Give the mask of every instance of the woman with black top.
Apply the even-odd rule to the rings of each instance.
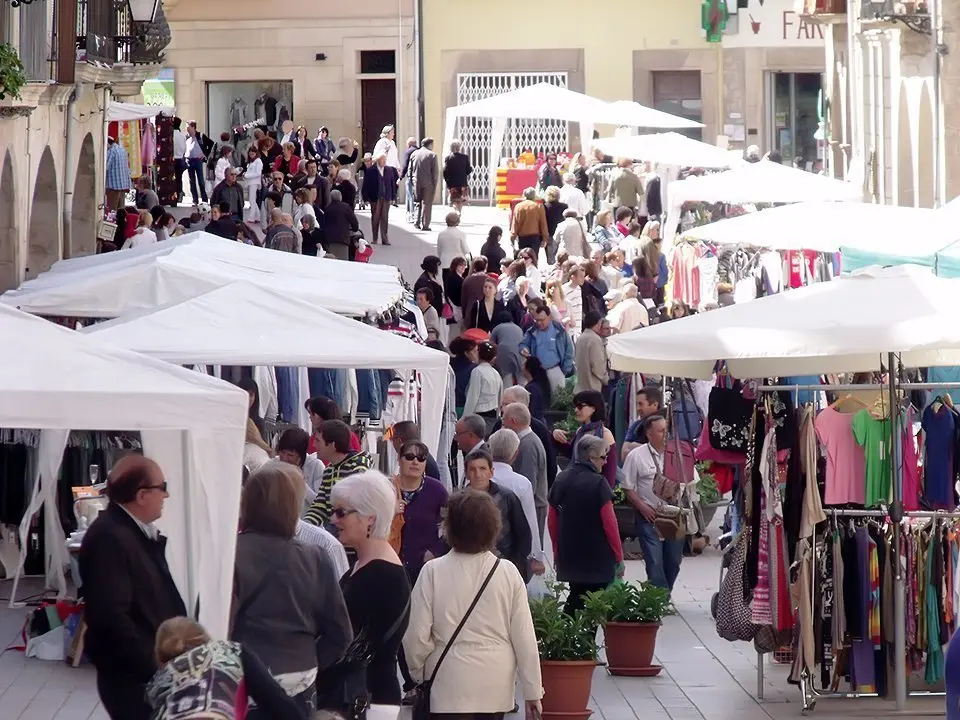
[[[372,656],[366,669],[366,687],[371,704],[400,705],[401,690],[398,678],[398,653],[409,617],[410,586],[404,565],[388,541],[397,506],[397,491],[391,481],[378,471],[367,471],[338,481],[332,488],[333,521],[337,527],[339,541],[357,552],[357,560],[352,569],[342,577],[340,584],[354,631],[354,643],[365,644],[367,653]]]
[[[467,328],[477,328],[489,333],[498,325],[505,322],[512,322],[512,317],[506,306],[496,298],[497,290],[496,282],[490,278],[484,282],[483,291],[483,298],[479,300],[470,308],[467,323]]]
[[[492,226],[489,231],[488,236],[480,250],[480,254],[487,258],[489,268],[499,268],[501,263],[507,255],[500,245],[503,232],[502,228],[498,226]]]
[[[463,279],[467,270],[467,260],[461,256],[457,256],[452,260],[449,268],[444,271],[444,294],[453,311],[453,320],[451,324],[461,323],[463,319],[462,304],[462,293]]]
[[[570,170],[574,175],[576,179],[576,187],[586,194],[589,189],[590,180],[589,179],[587,157],[583,154],[578,152],[574,154],[570,164]]]
[[[303,160],[311,159],[316,157],[316,152],[313,144],[307,136],[307,129],[302,125],[297,128],[295,137],[292,141],[295,150],[295,154]]]
[[[444,300],[444,289],[439,281],[441,261],[439,257],[431,255],[427,255],[422,261],[421,268],[424,271],[414,284],[414,293],[425,287],[432,291],[433,297],[431,303],[437,311],[438,315],[442,316],[442,312]]]
[[[479,362],[478,349],[477,343],[461,336],[456,338],[450,343],[451,361],[451,366],[455,376],[455,402],[458,418],[462,415],[465,404],[467,390],[472,372]]]
[[[550,406],[552,391],[548,375],[541,362],[536,356],[531,355],[524,359],[523,376],[527,381],[524,386],[530,395],[530,403],[529,408],[531,416],[545,422],[545,412]]]
[[[338,141],[339,152],[335,158],[343,168],[353,168],[357,161],[359,154],[359,143],[348,138],[344,137]],[[352,154],[347,153],[352,149]]]
[[[568,208],[567,204],[560,202],[560,188],[556,186],[552,186],[546,189],[545,195],[544,208],[546,216],[548,232],[548,247],[552,244],[555,233],[558,226],[564,219],[563,214]]]

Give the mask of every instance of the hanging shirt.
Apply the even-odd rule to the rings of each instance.
[[[825,491],[825,505],[834,505],[851,503],[863,505],[865,497],[865,462],[864,451],[856,442],[852,429],[853,415],[840,413],[832,408],[826,408],[816,417],[815,426],[818,439],[825,447],[827,461]]]
[[[788,283],[790,288],[795,289],[807,285],[814,279],[816,262],[819,256],[818,251],[806,250],[789,250],[785,252],[785,258],[788,269]]]
[[[902,499],[905,511],[915,511],[920,509],[919,501],[921,484],[916,443],[912,430],[915,419],[915,415],[911,407],[910,411],[901,412]]]
[[[925,477],[924,496],[928,503],[937,508],[953,508],[953,472],[954,464],[953,457],[956,423],[956,416],[946,405],[941,403],[938,408],[935,402],[925,410],[922,417],[922,427],[925,433]]]
[[[890,496],[891,470],[890,423],[889,419],[880,420],[874,419],[868,410],[862,410],[854,415],[852,425],[855,440],[864,450],[866,461],[866,484],[864,504],[868,507],[873,507],[888,500]]]

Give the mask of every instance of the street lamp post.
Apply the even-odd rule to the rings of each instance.
[[[155,18],[160,0],[128,0],[131,18],[134,23],[139,24],[145,24],[152,23]]]

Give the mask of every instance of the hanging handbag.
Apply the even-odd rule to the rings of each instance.
[[[745,454],[749,437],[753,402],[742,397],[742,384],[737,379],[729,389],[718,384],[712,389],[709,397],[708,416],[709,437],[711,446],[716,449]]]
[[[745,569],[750,532],[742,530],[727,551],[729,555],[729,563],[720,585],[716,600],[716,610],[714,614],[718,635],[729,641],[750,641],[754,639],[759,628],[752,622],[752,615],[749,602],[745,597]]]
[[[361,628],[339,661],[322,672],[317,679],[317,708],[336,712],[345,720],[365,720],[367,711],[370,706],[369,693],[367,686],[367,669],[375,654],[376,649],[368,636],[365,628]],[[389,645],[399,632],[409,616],[411,600],[409,595],[405,607],[383,637],[381,646]]]
[[[501,561],[499,556],[495,562],[466,612],[444,648],[429,678],[415,688],[415,693],[412,711],[412,720],[430,720],[431,714],[430,700],[432,685],[444,660],[493,577]]]
[[[676,506],[679,502],[682,490],[682,484],[667,477],[664,473],[663,468],[658,462],[651,447],[650,455],[653,460],[655,468],[655,473],[653,481],[653,493],[664,503],[668,505]]]

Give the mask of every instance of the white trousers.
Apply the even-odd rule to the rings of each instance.
[[[563,373],[563,372],[559,366],[556,366],[547,370],[547,374],[552,390],[555,390],[566,385],[566,378]]]

